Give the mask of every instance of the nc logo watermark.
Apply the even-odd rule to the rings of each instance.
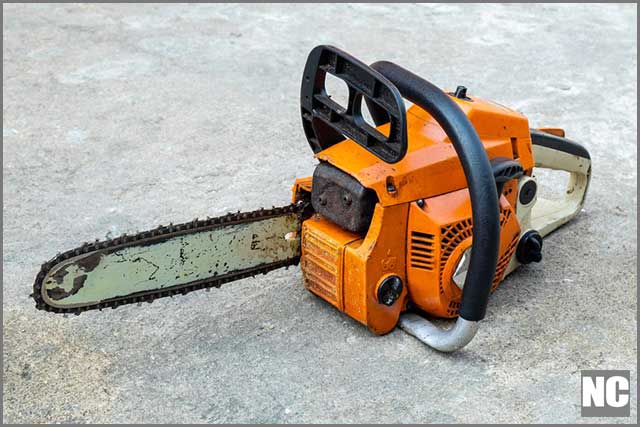
[[[626,417],[630,416],[630,371],[626,370],[583,370],[581,373],[581,413],[582,417]]]

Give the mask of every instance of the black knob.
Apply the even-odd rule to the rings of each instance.
[[[402,280],[397,276],[389,276],[381,283],[379,287],[377,292],[377,296],[378,302],[387,306],[390,306],[394,304],[400,296],[403,288]]]
[[[522,264],[528,264],[532,262],[540,262],[542,259],[542,251],[543,240],[541,235],[535,230],[528,230],[521,238],[517,246],[516,255],[517,260]]]
[[[464,86],[457,86],[457,87],[454,94],[455,97],[461,99],[467,99],[467,88]]]
[[[533,180],[529,180],[525,182],[521,189],[520,188],[519,200],[521,204],[526,205],[530,203],[534,198],[536,194],[537,190],[537,183]]]

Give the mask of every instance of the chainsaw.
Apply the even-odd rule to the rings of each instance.
[[[303,72],[300,97],[301,118],[305,136],[318,162],[312,176],[294,180],[291,205],[156,227],[150,231],[87,243],[45,262],[35,280],[32,296],[38,309],[56,313],[77,313],[139,303],[210,288],[299,263],[305,288],[379,335],[388,333],[397,326],[437,350],[450,353],[472,341],[486,312],[489,297],[505,277],[520,265],[541,261],[544,237],[576,216],[583,206],[591,175],[591,157],[583,146],[566,138],[562,128],[530,129],[527,118],[517,111],[469,94],[463,85],[448,93],[392,62],[380,61],[369,66],[338,48],[320,45],[310,52]],[[565,194],[553,198],[538,197],[537,168],[565,171],[570,175]],[[343,81],[348,88],[348,101],[340,102],[327,91],[328,75]],[[427,318],[456,318],[454,325],[446,330]],[[414,104],[407,110],[405,100]]]

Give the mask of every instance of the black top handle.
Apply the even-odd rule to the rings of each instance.
[[[317,153],[348,138],[354,141],[387,163],[396,163],[405,156],[407,149],[406,113],[404,102],[397,88],[382,75],[349,54],[335,47],[322,45],[313,49],[309,55],[305,66],[301,89],[301,111],[304,131],[312,150]],[[349,93],[348,106],[342,106],[332,100],[325,87],[327,72],[347,83]],[[362,101],[363,97],[369,105],[376,105],[376,126],[384,124],[380,121],[384,115],[384,123],[390,122],[390,131],[388,137],[366,122],[362,115]]]
[[[461,162],[469,190],[472,208],[473,228],[473,240],[470,264],[463,291],[459,314],[463,318],[470,321],[478,321],[484,318],[491,288],[497,264],[500,238],[499,205],[494,176],[487,154],[473,126],[465,114],[451,98],[439,88],[407,70],[391,62],[381,61],[372,64],[371,68],[383,75],[399,89],[401,95],[432,115],[448,136]],[[374,120],[379,120],[384,115],[375,104],[367,104]]]

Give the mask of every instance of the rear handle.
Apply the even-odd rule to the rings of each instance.
[[[545,169],[564,171],[570,174],[564,197],[558,200],[551,200],[539,197],[531,210],[531,228],[537,230],[543,238],[547,235],[575,217],[583,207],[591,176],[591,160],[588,151],[581,145],[571,140],[538,130],[531,129],[531,134],[535,167]]]

